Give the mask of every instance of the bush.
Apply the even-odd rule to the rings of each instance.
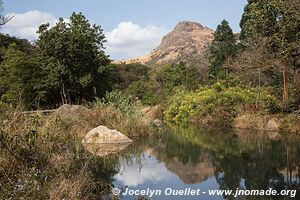
[[[155,105],[160,103],[161,98],[159,98],[160,96],[158,93],[157,89],[157,85],[154,81],[146,80],[140,80],[142,81],[137,81],[133,83],[126,89],[126,93],[133,96],[137,97],[143,104],[148,105]]]
[[[188,122],[198,122],[209,125],[225,126],[229,126],[235,116],[237,115],[239,108],[248,109],[262,110],[270,112],[276,109],[278,104],[275,97],[269,92],[267,88],[243,88],[236,86],[226,86],[224,83],[218,82],[211,86],[207,86],[191,92],[179,91],[165,112],[165,120],[172,123],[181,124],[185,124]]]
[[[151,71],[143,76],[141,79],[133,82],[127,87],[126,92],[127,93],[136,97],[141,100],[142,103],[148,105],[164,104],[171,95],[173,95],[174,91],[179,87],[185,88],[187,90],[192,90],[197,88],[199,84],[200,80],[200,75],[196,67],[192,66],[188,66],[184,63],[180,63],[175,65],[168,65],[153,67]]]

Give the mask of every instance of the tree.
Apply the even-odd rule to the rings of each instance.
[[[7,103],[14,105],[21,103],[24,105],[32,107],[36,107],[41,97],[41,94],[38,89],[41,83],[42,75],[40,74],[41,70],[35,58],[32,54],[28,54],[19,50],[16,44],[11,44],[8,48],[5,53],[4,58],[0,65],[0,100]]]
[[[214,34],[214,39],[209,49],[210,56],[209,59],[209,73],[210,77],[216,77],[222,69],[222,66],[227,59],[235,56],[237,51],[236,40],[236,38],[232,30],[229,25],[229,23],[225,20],[223,20],[220,25],[219,24]]]
[[[47,78],[46,83],[53,93],[60,97],[62,103],[79,103],[84,100],[88,101],[92,100],[97,96],[103,95],[110,86],[107,74],[110,61],[103,51],[103,44],[105,41],[105,37],[100,26],[92,25],[89,22],[82,13],[73,13],[70,18],[69,24],[60,18],[58,23],[54,27],[50,28],[49,24],[44,24],[40,26],[38,31],[39,35],[37,43],[40,50],[40,55],[44,62],[44,69],[48,75]]]
[[[8,36],[10,35],[5,35],[0,33],[0,63],[3,59],[3,55],[4,57],[5,52],[11,44],[16,44],[17,48],[21,51],[25,53],[29,54],[33,53],[36,49],[34,45],[30,44],[26,39],[21,39],[14,37]]]
[[[256,42],[260,42],[262,38],[266,38],[269,42],[268,49],[281,59],[284,64],[283,70],[283,89],[284,87],[283,97],[284,101],[287,101],[289,96],[288,81],[288,74],[291,68],[294,68],[295,72],[299,69],[300,50],[300,15],[299,2],[295,0],[249,0],[244,13],[240,24],[242,29],[241,33],[241,38],[247,43]],[[294,73],[296,81],[297,73]]]
[[[194,66],[188,66],[183,62],[179,62],[178,64],[174,64],[170,66],[166,66],[162,68],[158,75],[157,73],[156,79],[162,88],[165,88],[167,91],[172,92],[175,87],[179,86],[183,86],[187,89],[194,89],[198,86],[199,82],[199,76],[197,70]]]

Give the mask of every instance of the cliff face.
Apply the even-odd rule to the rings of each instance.
[[[204,53],[209,45],[213,39],[213,30],[203,26],[199,23],[186,21],[182,21],[177,24],[173,31],[172,31],[163,37],[160,45],[154,50],[150,53],[144,56],[139,57],[130,61],[133,62],[138,62],[151,64],[152,63],[158,64],[169,63],[174,63],[180,61],[184,61],[186,62],[204,57]]]

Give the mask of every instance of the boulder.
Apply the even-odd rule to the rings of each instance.
[[[80,117],[84,115],[89,115],[87,114],[91,113],[91,110],[83,106],[79,105],[73,105],[65,104],[61,106],[54,112],[54,114],[59,116],[63,118],[67,118],[76,120],[80,118]]]
[[[276,119],[273,118],[273,119],[268,120],[268,121],[265,128],[266,131],[279,131],[279,124]]]
[[[104,156],[110,154],[114,154],[122,150],[127,147],[133,141],[126,136],[118,131],[109,129],[105,126],[99,126],[89,131],[85,137],[82,141],[83,146],[90,152],[95,155],[102,156]]]
[[[142,120],[145,124],[147,124],[151,125],[153,121],[157,120],[161,120],[163,115],[163,111],[160,105],[157,105],[152,107],[150,106],[145,107],[141,110]]]

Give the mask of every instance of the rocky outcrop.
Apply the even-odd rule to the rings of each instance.
[[[122,150],[127,147],[133,141],[123,134],[115,130],[110,129],[105,126],[99,126],[89,131],[85,137],[82,141],[83,146],[90,152],[95,155],[100,156],[104,156],[110,154],[114,154]]]
[[[128,62],[139,62],[147,64],[156,63],[154,64],[175,63],[181,61],[188,62],[192,60],[204,60],[204,53],[212,41],[214,37],[213,35],[214,31],[213,30],[203,26],[199,23],[186,21],[182,21],[177,24],[173,31],[169,33],[163,37],[160,45],[154,50],[150,53],[144,56],[139,57],[131,60]]]

